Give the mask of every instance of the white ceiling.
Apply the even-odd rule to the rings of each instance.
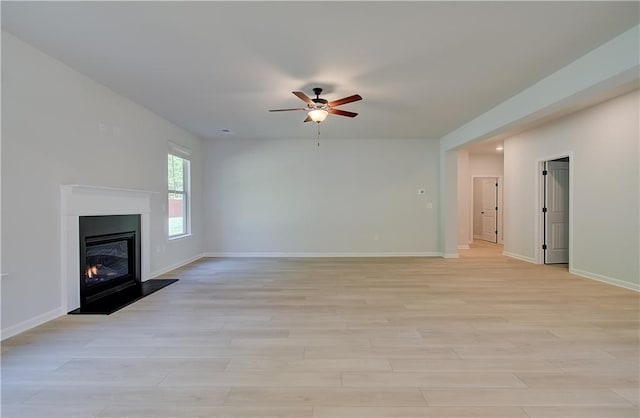
[[[364,100],[341,107],[361,114],[355,120],[332,115],[321,125],[323,138],[439,138],[638,23],[639,2],[277,2],[2,2],[2,27],[59,60],[204,139],[224,137],[220,129],[230,129],[236,138],[315,138],[315,124],[303,124],[304,112],[268,113],[268,109],[304,106],[290,91],[303,90],[311,97],[313,86],[324,87],[329,101],[359,92]]]

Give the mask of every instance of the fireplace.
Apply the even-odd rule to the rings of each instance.
[[[117,297],[119,292],[124,292],[128,289],[141,283],[140,215],[108,215],[104,216],[79,216],[80,305],[81,309],[93,304],[98,303],[104,298]]]
[[[153,192],[148,191],[75,184],[61,185],[62,245],[63,304],[69,314],[110,314],[178,280],[176,279],[151,279],[150,264],[151,197]]]
[[[123,215],[129,216],[134,215],[138,217],[140,229],[136,231],[136,258],[140,256],[140,264],[136,261],[136,268],[141,264],[140,274],[135,278],[145,284],[150,278],[150,208],[152,192],[148,191],[105,187],[90,185],[69,184],[61,186],[62,247],[63,306],[68,313],[79,311],[81,304],[81,284],[83,283],[86,265],[85,254],[80,257],[80,250],[83,245],[85,236],[96,236],[123,233],[136,229],[124,229],[113,231],[93,231],[81,238],[80,229],[80,219],[99,218]]]
[[[135,242],[135,233],[127,233],[125,234],[112,234],[105,236],[85,238],[85,264],[84,285],[88,288],[110,283],[113,281],[130,276],[135,269],[133,261],[135,256],[134,248]]]

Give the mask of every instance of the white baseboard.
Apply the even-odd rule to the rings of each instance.
[[[62,307],[60,307],[55,309],[14,325],[2,330],[0,340],[4,340],[28,330],[49,321],[67,314]]]
[[[196,261],[204,256],[203,254],[199,254],[195,256],[188,259],[171,265],[150,273],[150,279],[155,278],[176,269],[193,262]]]
[[[458,248],[459,250],[463,249],[461,250],[466,250],[470,249],[469,245],[467,244],[461,244],[463,245],[458,245],[457,249]]]
[[[450,258],[452,259],[459,258],[459,254],[455,253],[445,253],[441,255],[444,258]]]
[[[439,257],[443,255],[438,252],[208,252],[203,255],[205,257],[252,258],[355,258],[378,257]]]
[[[6,339],[28,330],[51,320],[67,314],[67,312],[61,307],[60,307],[9,327],[1,331],[0,341]],[[200,254],[180,262],[151,273],[149,278],[154,278],[204,257]]]
[[[480,240],[482,239],[482,235],[473,235],[473,238],[476,239]]]
[[[531,263],[536,264],[537,264],[535,259],[533,258],[514,253],[503,251],[502,255],[512,258]]]
[[[617,279],[577,269],[569,268],[569,272],[578,276],[601,282],[631,290],[638,292],[640,292],[640,285],[627,282]]]

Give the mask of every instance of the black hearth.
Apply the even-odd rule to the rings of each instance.
[[[76,314],[109,314],[167,285],[176,281],[158,279],[141,282],[141,222],[140,215],[110,215],[108,216],[83,216],[79,217],[80,307],[69,313]]]

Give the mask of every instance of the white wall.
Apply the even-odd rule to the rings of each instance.
[[[507,139],[504,144],[505,194],[505,252],[525,259],[536,260],[539,251],[536,232],[539,215],[536,205],[538,161],[571,154],[572,171],[570,175],[571,213],[570,269],[578,274],[640,290],[640,268],[638,259],[640,234],[639,215],[639,150],[640,98],[637,90],[535,129],[527,131]]]
[[[440,153],[440,177],[439,181],[440,191],[440,239],[439,244],[445,258],[458,258],[458,217],[459,219],[458,204],[459,197],[458,190],[458,163],[459,158],[458,151],[452,150],[447,151],[443,149],[441,140]]]
[[[504,157],[502,153],[497,154],[470,154],[469,159],[469,175],[493,177],[491,176],[499,177],[503,175]]]
[[[232,139],[208,141],[205,148],[207,164],[205,171],[205,205],[208,209],[205,224],[205,252],[230,255],[355,255],[438,254],[438,142],[427,140],[326,140],[318,148],[313,138],[297,140],[254,140]],[[426,189],[424,196],[417,193],[419,189]],[[433,207],[427,208],[429,201]]]
[[[151,273],[162,271],[196,256],[202,252],[202,235],[197,235],[177,241],[166,241],[166,179],[168,139],[193,150],[193,227],[196,232],[202,228],[202,179],[201,140],[35,49],[6,32],[2,32],[2,229],[3,269],[9,276],[2,278],[2,336],[17,332],[61,314],[61,235],[60,184],[83,184],[154,191],[151,218]]]
[[[467,150],[460,150],[457,152],[458,156],[457,167],[458,171],[457,180],[458,206],[458,217],[457,221],[458,227],[458,249],[468,249],[471,242],[470,237],[471,220],[469,215],[472,204],[471,195],[470,172],[470,156]]]
[[[472,208],[472,233],[475,239],[481,238],[482,233],[482,218],[481,213],[483,202],[483,198],[482,187],[483,177],[474,177],[473,180],[473,200],[471,210]]]

